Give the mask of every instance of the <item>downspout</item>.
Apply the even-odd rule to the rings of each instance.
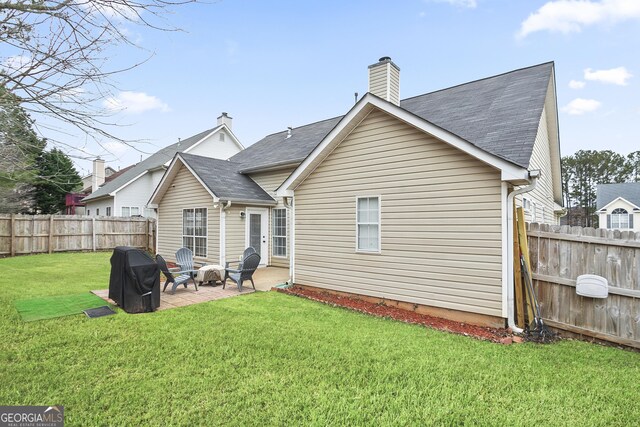
[[[289,217],[291,223],[289,233],[289,244],[290,242],[289,257],[290,262],[289,271],[289,285],[293,285],[294,271],[294,257],[295,243],[294,238],[295,228],[295,219],[293,207],[293,197],[283,197],[283,203],[285,207],[290,213]]]
[[[528,186],[517,189],[508,194],[507,199],[507,223],[508,261],[508,275],[507,298],[507,316],[508,326],[515,333],[522,333],[524,330],[516,326],[515,321],[514,296],[515,283],[514,278],[514,249],[513,220],[513,204],[515,196],[533,191],[536,187],[540,174],[540,170],[533,170],[528,172],[531,182]]]

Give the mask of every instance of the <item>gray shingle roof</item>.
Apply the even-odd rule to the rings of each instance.
[[[529,165],[549,82],[553,72],[553,63],[549,62],[410,98],[401,101],[400,107],[464,139],[485,151],[525,168]],[[235,162],[243,163],[247,169],[267,168],[279,164],[301,162],[322,140],[340,120],[341,116],[292,129],[292,136],[286,139],[287,131],[271,134],[230,158]]]
[[[292,131],[291,137],[287,138],[288,131],[281,132],[269,135],[231,157],[231,161],[244,164],[245,168],[257,169],[263,167],[269,167],[284,164],[301,163],[318,144],[336,125],[343,116],[333,118],[295,128]]]
[[[193,170],[207,187],[219,198],[226,201],[236,201],[270,203],[275,204],[275,200],[248,176],[240,173],[241,164],[225,160],[216,159],[183,153],[179,155]]]
[[[150,169],[154,169],[163,165],[172,159],[176,153],[181,152],[189,148],[220,126],[204,131],[179,142],[166,147],[153,154],[116,178],[106,183],[96,191],[83,199],[83,201],[88,201],[109,195],[112,191],[116,190],[144,172]]]
[[[640,182],[634,183],[601,184],[597,185],[597,209],[599,210],[619,197],[623,198],[639,207],[640,205]]]

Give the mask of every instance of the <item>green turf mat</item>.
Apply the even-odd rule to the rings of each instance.
[[[84,309],[94,308],[107,305],[103,299],[91,293],[79,293],[81,294],[64,295],[18,300],[14,302],[14,305],[21,316],[23,321],[26,322],[47,319],[82,313]]]

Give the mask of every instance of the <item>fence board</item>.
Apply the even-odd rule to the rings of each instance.
[[[552,327],[617,343],[640,348],[640,233],[625,231],[572,227],[566,226],[528,225],[528,240],[531,252],[536,258],[532,274],[540,300],[542,315]],[[605,299],[586,298],[576,294],[576,278],[582,274],[595,274],[605,277],[609,283],[609,296]]]
[[[10,256],[28,254],[74,251],[106,250],[121,246],[132,246],[153,250],[155,227],[155,220],[140,218],[99,217],[94,218],[86,217],[59,215],[0,215],[0,256]]]

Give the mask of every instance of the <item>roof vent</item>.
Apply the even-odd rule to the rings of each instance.
[[[372,94],[392,103],[399,106],[400,100],[400,69],[388,56],[380,57],[378,62],[369,66],[369,87],[368,91]]]
[[[286,138],[290,138],[292,135],[292,129],[293,129],[292,127],[288,127],[287,134]]]

